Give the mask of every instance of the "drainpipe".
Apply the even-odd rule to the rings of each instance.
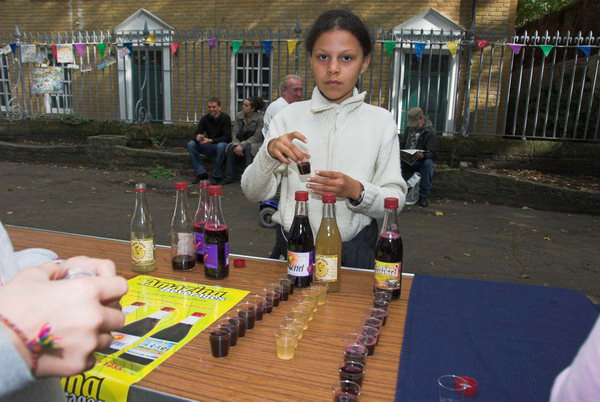
[[[476,31],[476,6],[477,0],[472,0],[471,13],[471,20],[469,29],[466,36],[468,48],[467,63],[467,76],[465,92],[465,100],[463,120],[461,131],[462,135],[465,137],[469,136],[468,129],[470,122],[470,93],[471,85],[472,63],[475,33]]]

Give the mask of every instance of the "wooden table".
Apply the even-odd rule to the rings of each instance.
[[[298,297],[296,293],[261,321],[239,341],[226,358],[212,358],[206,333],[202,333],[140,381],[134,387],[184,398],[203,400],[303,400],[312,401],[331,400],[331,386],[339,380],[338,367],[343,358],[342,343],[344,335],[355,332],[372,300],[372,271],[344,269],[342,273],[342,292],[328,295],[327,303],[319,309],[300,343],[292,360],[281,360],[276,357],[274,331],[286,312],[290,310]],[[403,278],[401,299],[393,303],[374,356],[368,358],[361,400],[394,400],[406,311],[412,276],[406,274]],[[136,275],[130,268],[130,242],[13,227],[6,227],[16,251],[24,248],[37,247],[51,249],[64,258],[80,255],[111,259],[116,263],[119,273],[128,279]],[[206,279],[201,268],[191,272],[175,272],[170,268],[170,248],[159,247],[157,251],[157,268],[151,275],[171,279],[257,291],[265,284],[282,276],[287,271],[282,261],[246,257],[246,268],[234,268],[231,263],[229,277],[221,281]]]

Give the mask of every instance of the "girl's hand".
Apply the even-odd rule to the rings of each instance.
[[[298,132],[294,131],[295,132],[288,133],[269,141],[267,148],[269,155],[275,159],[278,159],[281,163],[290,164],[290,159],[297,163],[311,156],[306,152],[292,143],[295,138],[305,143],[308,142],[305,136]]]
[[[323,195],[325,193],[332,193],[339,197],[357,200],[360,198],[360,194],[363,189],[362,184],[358,181],[349,176],[337,171],[324,171],[320,170],[315,172],[317,176],[309,177],[307,187],[311,189],[312,193],[319,195]]]

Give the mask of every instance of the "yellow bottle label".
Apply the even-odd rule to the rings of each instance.
[[[154,264],[154,244],[153,237],[149,239],[139,239],[131,240],[131,252],[133,263],[139,265]]]
[[[315,260],[315,264],[316,268],[315,272],[317,281],[334,282],[338,280],[337,276],[338,258],[340,258],[336,255],[316,255]]]
[[[400,288],[400,276],[402,272],[402,262],[396,262],[392,263],[382,262],[375,259],[375,265],[374,269],[375,275],[375,283],[377,288],[384,289],[396,289]]]

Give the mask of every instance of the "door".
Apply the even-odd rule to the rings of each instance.
[[[148,48],[142,48],[134,49],[132,57],[133,109],[133,120],[150,121],[164,121],[164,115],[163,71],[163,49]]]

